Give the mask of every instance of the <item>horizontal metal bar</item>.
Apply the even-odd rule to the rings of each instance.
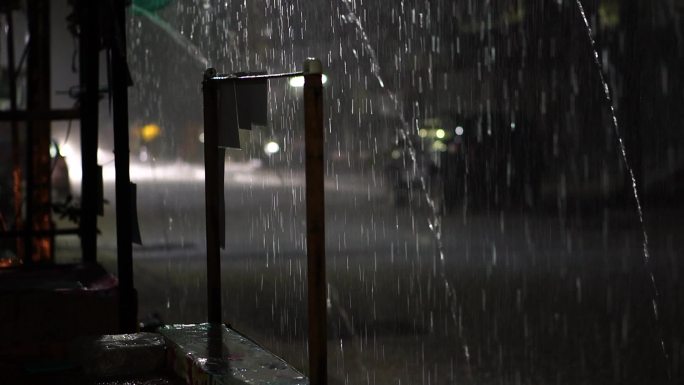
[[[304,76],[304,72],[298,71],[299,72],[294,72],[274,74],[252,75],[246,75],[224,74],[219,74],[212,77],[208,80],[216,81],[227,80],[242,80],[265,79],[288,78],[293,77]]]
[[[56,110],[40,111],[30,112],[25,110],[11,111],[0,111],[0,121],[11,121],[34,120],[65,120],[80,119],[80,111],[77,109],[58,109]]]
[[[76,235],[80,233],[80,228],[65,228],[63,229],[39,230],[33,230],[29,231],[25,230],[16,230],[0,231],[0,238],[14,238],[31,236],[40,237],[44,237],[54,235]]]

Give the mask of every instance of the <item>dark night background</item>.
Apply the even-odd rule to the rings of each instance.
[[[128,16],[129,62],[135,85],[130,89],[131,179],[138,184],[138,206],[143,245],[134,247],[136,285],[140,293],[140,316],[156,313],[166,322],[200,322],[205,315],[204,220],[201,75],[208,65],[227,73],[248,70],[287,71],[299,69],[305,56],[321,57],[326,69],[326,191],[329,297],[329,364],[332,384],[677,384],[684,380],[684,288],[682,284],[684,137],[684,1],[582,0],[593,35],[600,69],[576,0],[378,0],[248,1],[178,0],[169,2],[134,1]],[[224,317],[233,325],[301,369],[306,367],[303,145],[301,89],[284,82],[270,84],[268,127],[255,128],[240,151],[228,151],[226,185],[227,248],[223,251]],[[104,165],[106,206],[99,241],[103,262],[114,271],[115,239],[110,127],[106,100],[101,101],[100,163]],[[69,88],[72,42],[60,23],[67,12],[65,1],[54,2],[54,37],[64,49],[53,50],[53,91]],[[63,149],[77,148],[76,134],[66,138],[66,125],[53,126],[53,136]],[[74,259],[77,238],[58,242],[57,260]],[[66,156],[73,190],[78,194],[78,152]],[[145,136],[145,125],[159,125],[159,135]],[[280,150],[270,155],[263,150],[268,142],[278,143]],[[612,95],[612,104],[605,97],[600,70]],[[643,211],[643,224],[637,209],[635,189]],[[52,103],[71,103],[62,93]],[[8,139],[0,132],[0,146],[6,148]],[[619,126],[613,125],[612,107]]]

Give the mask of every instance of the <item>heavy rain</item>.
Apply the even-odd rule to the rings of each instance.
[[[131,180],[137,184],[137,214],[142,244],[133,247],[140,319],[172,323],[203,322],[207,309],[202,94],[202,73],[211,66],[220,73],[300,71],[307,56],[321,59],[324,67],[325,170],[328,355],[329,384],[676,384],[684,379],[683,287],[682,186],[684,166],[684,43],[683,1],[593,0],[134,0],[127,13],[128,59],[134,85],[129,90]],[[224,183],[226,247],[221,251],[222,309],[224,321],[306,373],[307,367],[306,216],[302,82],[298,78],[269,81],[267,125],[239,132],[243,149],[226,150]],[[102,262],[116,272],[115,210],[111,134],[102,128],[99,155],[104,168],[105,216],[99,222]],[[58,139],[75,147],[76,136]]]

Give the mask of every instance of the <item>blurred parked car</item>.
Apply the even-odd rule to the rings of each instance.
[[[439,174],[442,180],[444,191],[444,208],[448,211],[464,205],[473,208],[496,208],[516,206],[532,207],[539,203],[544,165],[542,161],[542,139],[538,137],[532,124],[522,119],[499,115],[493,115],[488,118],[484,116],[476,116],[465,119],[455,127],[448,129],[444,136],[439,161]]]

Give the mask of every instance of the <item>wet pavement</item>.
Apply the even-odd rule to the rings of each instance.
[[[677,281],[682,268],[677,263],[684,223],[679,209],[646,209],[651,264],[644,265],[641,229],[633,209],[608,204],[560,210],[552,204],[539,210],[470,208],[441,215],[442,261],[435,233],[427,226],[432,217],[418,193],[405,207],[397,207],[385,187],[367,188],[373,183],[356,177],[339,180],[328,180],[327,211],[329,302],[329,362],[331,383],[423,383],[427,384],[482,383],[666,383],[667,369],[679,379],[683,334],[678,326],[684,318],[679,307],[684,291]],[[244,173],[245,183],[226,182],[227,248],[222,254],[223,305],[225,321],[298,367],[306,372],[305,270],[301,178],[279,176],[265,169]],[[200,322],[206,318],[202,183],[139,181],[139,212],[144,246],[134,247],[136,283],[139,292],[141,318],[154,313],[167,322]],[[102,261],[114,268],[112,240],[101,238]],[[655,298],[649,278],[652,270],[661,295]],[[113,224],[107,215],[101,223],[104,235]],[[653,299],[658,304],[658,321],[654,319]]]

